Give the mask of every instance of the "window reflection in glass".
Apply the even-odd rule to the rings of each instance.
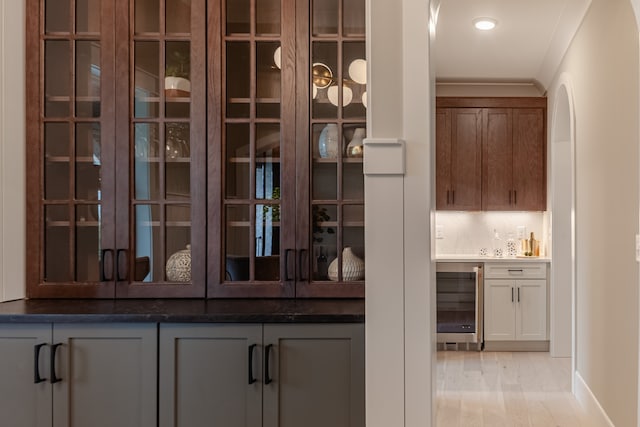
[[[247,281],[250,277],[250,234],[251,230],[250,226],[249,207],[241,205],[232,205],[226,207],[226,232],[225,255],[225,272],[226,280],[231,281]]]
[[[134,280],[147,282],[160,281],[164,276],[164,264],[162,259],[160,229],[160,208],[156,205],[137,205],[135,208],[135,243],[136,269],[134,272]]]

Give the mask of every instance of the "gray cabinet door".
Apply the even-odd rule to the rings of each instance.
[[[265,324],[263,341],[265,348],[265,359],[263,422],[263,427],[363,427],[365,423],[364,394],[364,324],[299,325],[283,325]],[[268,377],[272,380],[268,385]]]
[[[53,401],[54,427],[76,426],[81,427],[155,427],[157,423],[157,378],[157,324],[116,324],[106,323],[102,324],[54,324],[53,345],[62,344],[56,349],[55,372],[60,381],[54,384]]]
[[[51,341],[51,324],[5,324],[0,326],[0,399],[0,424],[5,426],[38,427],[51,426],[52,418],[51,406],[52,402],[51,385],[48,380],[47,360],[49,355],[47,344]],[[34,364],[38,362],[38,373],[47,380],[36,383],[35,378],[36,372]],[[35,347],[41,344],[46,344],[41,346],[38,361],[35,360]]]
[[[160,324],[159,418],[161,427],[252,427],[261,426],[262,396],[262,325],[187,324]]]

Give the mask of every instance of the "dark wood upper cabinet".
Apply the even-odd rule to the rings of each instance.
[[[546,160],[546,109],[540,108],[522,108],[513,110],[513,187],[515,192],[513,201],[517,210],[530,210],[541,211],[546,210],[547,192]]]
[[[479,210],[481,205],[481,170],[482,110],[477,108],[457,108],[453,109],[438,109],[436,115],[437,119],[436,126],[436,152],[438,168],[436,181],[437,189],[437,209],[446,210]]]
[[[514,199],[513,176],[514,167],[513,163],[512,109],[498,108],[483,109],[483,141],[482,204],[484,210],[510,210]]]
[[[28,0],[27,44],[28,86],[28,296],[33,298],[280,297],[364,297],[364,200],[363,145],[366,109],[365,0],[47,0]]]
[[[438,97],[437,101],[436,124],[436,210],[532,211],[546,211],[546,98],[454,98]],[[471,194],[478,195],[477,203],[467,203]],[[475,123],[469,118],[470,111],[481,118]],[[473,188],[475,192],[462,193],[459,188]],[[462,162],[454,160],[457,155],[467,159]],[[465,194],[464,203],[459,203],[461,194]],[[466,186],[461,187],[460,182],[465,182]],[[460,141],[467,143],[460,146]]]
[[[28,231],[28,297],[134,298],[141,297],[205,297],[206,223],[206,79],[205,0],[192,0],[188,2],[152,1],[61,0],[57,1],[28,0],[27,5],[27,67],[29,74],[27,93]]]
[[[215,297],[364,297],[364,184],[361,140],[364,136],[366,108],[366,86],[364,0],[311,1],[307,0],[248,0],[242,3],[224,2],[209,12],[209,53],[220,60],[219,65],[210,61],[208,211],[208,296]]]

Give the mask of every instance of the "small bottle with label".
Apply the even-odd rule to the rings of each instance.
[[[529,251],[528,255],[531,256],[539,256],[539,241],[535,239],[534,235],[534,231],[530,233],[529,246]]]

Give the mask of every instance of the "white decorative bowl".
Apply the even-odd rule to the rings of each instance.
[[[191,85],[189,80],[181,77],[169,76],[165,78],[165,96],[170,97],[190,97]]]

